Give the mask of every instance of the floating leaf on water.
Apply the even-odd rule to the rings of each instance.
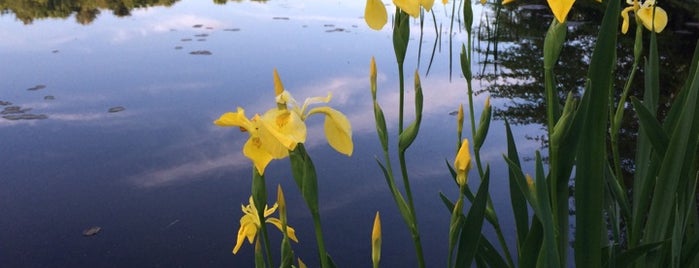
[[[197,41],[202,42],[207,40],[204,38],[200,38],[202,39],[197,39]]]
[[[195,55],[212,55],[212,53],[210,51],[206,50],[199,50],[195,51],[192,51],[188,54]]]
[[[37,85],[33,87],[27,89],[27,90],[32,91],[40,90],[46,88],[46,85],[40,84],[38,85]]]
[[[204,26],[201,24],[196,24],[191,27],[196,28],[200,28]]]
[[[175,46],[174,49],[179,50],[183,48],[182,46]]]
[[[228,29],[224,29],[224,31],[227,31],[236,32],[241,30],[238,28],[226,28]]]
[[[274,17],[271,19],[276,20],[289,20],[289,18],[287,17]]]
[[[322,26],[327,27],[335,27],[335,25],[333,24],[325,24]]]
[[[336,28],[334,29],[327,30],[324,32],[342,32],[346,31],[345,29],[341,28]]]
[[[83,236],[91,236],[95,235],[100,232],[102,228],[98,226],[93,226],[86,229],[82,231]]]
[[[44,100],[55,100],[55,97],[51,95],[46,95],[48,96],[44,96]]]
[[[17,114],[24,113],[31,110],[31,108],[25,108],[23,109],[19,106],[6,106],[0,113],[1,114]]]
[[[49,117],[47,115],[43,114],[14,114],[10,115],[6,115],[2,117],[8,120],[41,120],[46,119]]]
[[[53,52],[54,54],[59,52],[59,50],[52,50],[52,54]]]
[[[206,29],[211,30],[214,28],[212,27],[208,26],[210,27],[206,27]]]
[[[115,106],[117,107],[112,107],[108,109],[109,114],[110,113],[114,113],[123,111],[126,109],[122,106]]]
[[[181,39],[182,42],[186,42],[191,41],[193,40],[190,38],[185,38]]]
[[[449,115],[454,116],[458,114],[458,111],[454,110],[456,111],[449,112]]]
[[[209,34],[203,33],[204,34],[199,34],[193,35],[196,37],[205,37],[209,36]]]
[[[12,105],[12,103],[8,101],[1,101],[0,99],[0,106]]]

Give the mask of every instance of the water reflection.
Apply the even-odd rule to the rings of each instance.
[[[478,77],[487,83],[482,90],[495,97],[509,100],[506,104],[495,111],[496,118],[507,118],[511,123],[528,125],[535,124],[544,127],[546,118],[543,66],[530,63],[542,61],[544,36],[552,17],[545,5],[520,5],[499,10],[497,30],[482,31],[481,40],[499,41],[494,50],[490,45],[479,50],[489,55],[488,62],[493,67],[486,70]],[[658,38],[660,57],[660,72],[661,106],[659,113],[662,115],[667,112],[668,105],[687,77],[692,53],[699,35],[699,30],[688,18],[699,16],[699,11],[677,2],[663,2],[663,7],[671,14],[670,24]],[[577,5],[569,17],[567,37],[555,70],[556,85],[560,90],[558,96],[562,106],[569,91],[575,96],[580,96],[584,88],[587,69],[598,31],[598,23],[604,14],[598,5]],[[635,138],[638,128],[631,105],[627,105],[623,126],[620,132],[620,145],[623,167],[629,173],[633,171],[632,161],[635,149]],[[633,62],[633,30],[629,34],[620,36],[617,50],[618,62],[615,79],[616,96],[620,96]],[[643,86],[643,73],[641,69],[632,83],[630,95],[642,98]],[[532,136],[532,140],[542,140],[542,147],[547,146],[544,137]],[[496,9],[491,9],[491,17],[495,17]],[[649,41],[646,31],[645,41],[646,49]]]

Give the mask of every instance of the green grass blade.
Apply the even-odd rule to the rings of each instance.
[[[465,219],[462,229],[461,236],[459,243],[458,252],[456,258],[456,267],[470,267],[477,251],[479,238],[481,237],[481,230],[485,213],[487,202],[489,195],[489,168],[486,168],[484,175],[474,200]]]
[[[509,193],[515,221],[515,229],[517,237],[517,252],[519,252],[526,239],[529,228],[529,213],[525,197],[517,183],[515,176],[515,172],[521,174],[522,170],[514,170],[512,166],[508,166]],[[508,150],[507,158],[511,160],[515,166],[520,166],[519,156],[509,123],[505,119],[506,134],[507,138]]]
[[[660,123],[656,120],[654,115],[648,110],[646,106],[637,99],[631,96],[631,99],[639,120],[639,127],[641,131],[651,144],[656,154],[658,154],[659,159],[663,159],[669,143],[670,139]]]
[[[580,112],[583,114],[582,124],[581,128],[585,135],[581,135],[577,151],[577,160],[575,186],[576,227],[575,234],[575,262],[577,267],[601,267],[601,246],[603,196],[604,190],[603,176],[606,163],[606,150],[607,118],[609,107],[609,92],[611,88],[613,71],[616,63],[616,51],[619,9],[620,1],[609,1],[605,13],[592,57],[588,72],[590,87],[584,94]]]

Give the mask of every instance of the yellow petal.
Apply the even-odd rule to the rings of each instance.
[[[628,13],[632,11],[633,11],[634,8],[632,7],[628,7],[621,11],[622,23],[621,33],[626,34],[628,32],[629,24],[629,17]]]
[[[288,150],[294,150],[298,143],[304,143],[306,139],[306,126],[302,119],[294,112],[287,110],[281,110],[274,108],[267,111],[260,119],[261,126],[258,131],[260,137],[262,141],[262,145],[265,150],[277,159],[288,156]],[[281,145],[284,149],[280,148]]]
[[[403,11],[412,16],[413,17],[418,17],[420,14],[420,4],[418,0],[393,0],[394,5],[395,5]]]
[[[468,139],[463,139],[462,144],[456,156],[454,163],[454,167],[457,172],[457,183],[461,186],[466,185],[467,181],[467,174],[470,169],[471,165],[471,159]]]
[[[265,220],[267,221],[265,222],[272,224],[277,227],[280,231],[282,231],[282,227],[281,222],[279,219],[275,218],[269,218]],[[295,230],[292,228],[293,227],[287,226],[287,234],[290,239],[298,243],[298,240],[295,234]]]
[[[367,24],[371,29],[377,30],[381,30],[387,22],[387,12],[385,6],[381,0],[367,0],[366,4],[364,17]]]
[[[281,80],[276,68],[273,71],[273,76],[275,92],[275,96],[279,96],[284,90],[284,87]]]
[[[636,15],[647,29],[653,31],[653,24],[655,27],[655,33],[661,33],[666,26],[668,21],[668,17],[666,11],[659,7],[655,7],[655,18],[653,18],[653,7],[643,7],[636,11]]]
[[[306,264],[303,262],[302,261],[299,257],[298,259],[298,262],[299,268],[307,268]]]
[[[238,232],[236,244],[232,252],[235,254],[237,253],[242,245],[243,240],[247,237],[248,242],[252,244],[259,228],[253,223],[248,220],[243,219],[251,215],[247,214],[241,218],[241,225]]]
[[[420,5],[427,11],[431,11],[432,6],[433,8],[434,0],[420,0]]]
[[[442,2],[445,6],[448,2],[448,0],[442,0]]]
[[[245,144],[243,148],[243,152],[245,156],[252,160],[253,163],[260,174],[263,175],[266,167],[273,158],[272,155],[262,148],[261,140],[257,137],[251,137]]]
[[[244,109],[238,106],[237,112],[228,112],[221,115],[218,119],[214,121],[214,124],[224,127],[240,127],[248,131],[253,131],[254,127],[252,126],[252,122],[245,116]]]
[[[338,111],[326,106],[315,108],[309,111],[309,115],[317,113],[322,113],[326,115],[324,126],[325,134],[329,144],[336,150],[341,153],[350,156],[353,151],[353,147],[351,125],[345,115]]]
[[[485,0],[480,0],[480,3],[484,5],[487,1]]]
[[[560,24],[566,21],[566,18],[575,1],[576,0],[547,0],[549,6],[554,15]]]
[[[324,103],[329,103],[332,98],[332,94],[330,91],[326,97],[315,97],[307,98],[304,102],[299,112],[302,117],[306,112],[306,110],[309,106],[313,104]]]
[[[513,2],[516,0],[503,0],[502,3],[502,5],[505,5]]]

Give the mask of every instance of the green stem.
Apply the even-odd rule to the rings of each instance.
[[[315,234],[317,242],[319,254],[320,254],[321,266],[325,268],[328,267],[333,267],[329,263],[323,237],[320,216],[318,211],[312,211],[312,215],[313,219]]]
[[[404,71],[403,64],[399,62],[398,66],[399,80],[399,113],[398,132],[399,134],[403,132],[403,128],[404,102]]]
[[[405,151],[399,151],[399,160],[403,182],[405,189],[406,195],[408,200],[408,204],[411,216],[409,225],[415,247],[418,260],[418,267],[425,267],[425,265],[421,242],[419,234],[416,212],[413,199],[410,183],[408,175],[406,162],[405,157]]]
[[[254,166],[253,169],[253,180],[252,187],[253,201],[257,210],[258,219],[263,224],[266,220],[264,216],[264,210],[266,203],[266,184],[264,176],[260,174]],[[266,225],[262,224],[261,229],[261,233],[263,244],[264,249],[267,261],[270,267],[274,267],[271,252],[269,239],[267,230]]]

